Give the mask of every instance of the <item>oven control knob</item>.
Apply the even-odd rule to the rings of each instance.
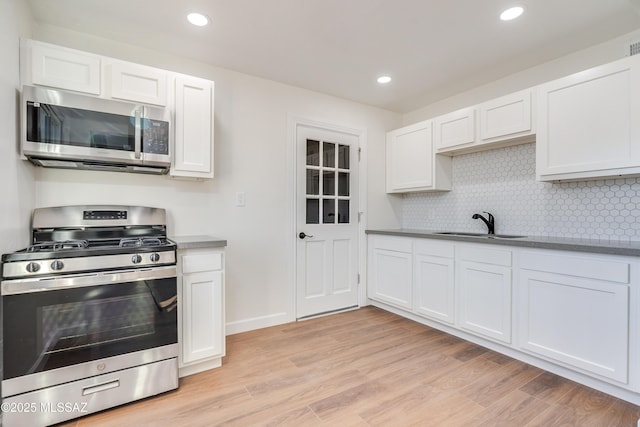
[[[62,261],[58,260],[54,260],[51,264],[51,269],[54,270],[61,270],[64,268],[64,264]]]
[[[27,272],[32,273],[38,272],[40,269],[40,264],[35,262],[29,262],[26,266],[26,268]]]
[[[139,254],[134,254],[131,259],[132,263],[137,264],[141,262],[142,260],[142,256]]]
[[[150,261],[154,263],[158,262],[160,259],[160,255],[157,253],[152,253],[150,256]]]

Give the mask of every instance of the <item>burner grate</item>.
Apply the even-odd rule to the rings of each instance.
[[[27,252],[55,251],[63,250],[68,249],[73,249],[86,248],[89,246],[89,242],[86,240],[67,240],[65,241],[50,241],[37,243],[27,248]]]
[[[158,246],[162,245],[162,240],[158,238],[125,238],[120,240],[119,245],[121,248],[138,247]]]

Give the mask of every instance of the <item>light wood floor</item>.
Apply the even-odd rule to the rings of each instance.
[[[356,311],[234,335],[227,338],[227,355],[221,368],[182,379],[178,390],[66,423],[65,426],[253,426],[488,426],[596,426],[635,427],[640,411],[638,407],[470,343],[373,307],[368,307]]]

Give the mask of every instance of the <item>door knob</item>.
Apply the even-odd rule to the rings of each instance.
[[[299,238],[302,239],[304,239],[306,237],[313,237],[313,235],[308,235],[303,232],[300,232],[299,234]]]

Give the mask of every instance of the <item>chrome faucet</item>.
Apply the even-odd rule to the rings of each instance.
[[[488,234],[495,234],[494,230],[495,226],[495,222],[494,217],[491,213],[484,211],[483,212],[487,214],[488,218],[487,220],[484,216],[483,216],[477,213],[472,216],[472,219],[480,219],[485,223],[488,228]]]

